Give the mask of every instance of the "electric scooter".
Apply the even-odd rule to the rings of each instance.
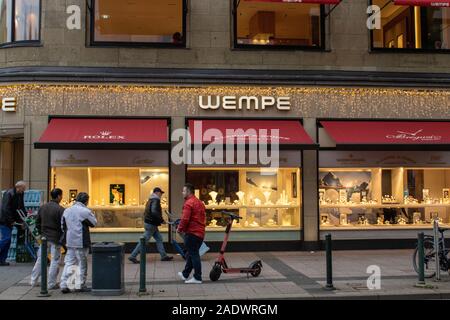
[[[243,218],[239,216],[232,212],[223,211],[222,214],[227,216],[227,223],[225,231],[225,235],[224,240],[221,247],[219,256],[216,261],[211,271],[209,276],[211,281],[217,281],[220,277],[222,273],[246,273],[248,278],[249,273],[254,277],[258,277],[262,270],[262,261],[260,260],[253,261],[248,267],[242,268],[230,268],[227,264],[224,257],[225,251],[229,237],[230,230],[234,221],[238,221]]]

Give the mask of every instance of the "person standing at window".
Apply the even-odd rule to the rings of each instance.
[[[18,181],[12,189],[7,190],[3,196],[2,201],[0,216],[0,266],[10,266],[6,261],[8,253],[11,243],[11,236],[12,228],[14,223],[20,223],[21,221],[19,214],[18,215],[17,210],[21,210],[25,211],[24,198],[24,193],[26,189],[26,183],[23,181]]]
[[[78,292],[88,292],[91,290],[86,286],[87,270],[88,265],[87,258],[91,244],[89,227],[95,227],[97,223],[94,213],[87,207],[89,200],[89,195],[84,192],[80,192],[77,196],[73,205],[65,210],[61,222],[62,229],[65,233],[67,250],[66,256],[64,261],[65,263],[60,285],[62,294],[71,292],[67,285],[67,281],[76,268],[79,268],[79,277],[80,289],[77,289]]]
[[[152,236],[156,242],[157,249],[161,257],[161,261],[169,261],[173,259],[173,256],[168,256],[164,248],[163,239],[161,234],[158,228],[162,223],[165,223],[162,216],[161,199],[163,193],[162,188],[156,187],[147,202],[144,214],[144,223],[145,231],[144,235],[146,244]],[[139,242],[133,251],[128,259],[135,264],[139,263],[136,257],[140,252],[142,250],[140,242]]]
[[[39,230],[42,237],[45,237],[48,241],[49,252],[51,253],[51,259],[49,271],[48,284],[48,289],[58,289],[57,278],[59,271],[59,261],[61,254],[61,243],[60,243],[63,233],[61,229],[61,220],[65,209],[60,205],[63,195],[62,189],[56,188],[51,191],[51,200],[39,209],[36,224],[37,230]],[[41,248],[40,248],[37,255],[37,260],[32,271],[30,284],[33,288],[36,284],[37,280],[40,276],[41,268]]]
[[[199,250],[203,242],[205,235],[206,220],[205,207],[202,201],[195,197],[194,192],[194,186],[188,183],[183,186],[183,196],[185,200],[183,207],[181,220],[177,231],[180,233],[184,233],[185,246],[187,250],[186,260],[186,264],[183,272],[178,273],[179,277],[188,284],[202,284],[202,278],[201,263]],[[194,276],[189,281],[188,278],[194,268]]]

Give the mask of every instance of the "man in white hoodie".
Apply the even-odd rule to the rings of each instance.
[[[89,195],[81,191],[77,196],[73,205],[65,210],[61,222],[62,227],[65,233],[67,251],[65,259],[65,265],[61,279],[60,286],[62,293],[69,293],[70,291],[67,284],[69,278],[75,270],[76,266],[78,266],[79,273],[80,287],[77,291],[82,292],[87,292],[91,290],[86,287],[87,269],[87,257],[91,244],[89,227],[95,227],[97,223],[95,216],[91,210],[87,206],[89,199]]]

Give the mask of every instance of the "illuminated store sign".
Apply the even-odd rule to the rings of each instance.
[[[17,101],[15,97],[6,97],[1,99],[2,105],[2,111],[7,112],[15,112],[17,108]]]
[[[219,109],[230,110],[240,110],[244,109],[249,110],[265,110],[269,108],[275,107],[278,111],[289,111],[291,106],[290,97],[281,97],[263,96],[259,97],[255,96],[243,96],[239,97],[235,96],[199,96],[199,105],[201,109],[206,110],[215,110]]]

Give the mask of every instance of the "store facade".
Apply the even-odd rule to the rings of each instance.
[[[182,206],[181,187],[186,182],[194,183],[198,197],[205,203],[207,210],[207,241],[214,246],[221,242],[224,222],[220,214],[222,210],[237,212],[244,219],[232,229],[231,250],[297,250],[319,248],[325,234],[329,233],[345,247],[348,243],[372,247],[402,247],[413,242],[418,230],[430,230],[429,218],[436,214],[445,223],[450,223],[446,192],[450,186],[449,167],[449,110],[450,92],[443,90],[420,91],[413,89],[271,86],[185,86],[72,84],[68,85],[31,85],[2,86],[2,93],[16,96],[18,104],[13,118],[24,127],[24,177],[33,189],[49,190],[56,186],[64,190],[64,204],[68,206],[76,192],[85,191],[91,194],[91,205],[99,221],[99,227],[92,230],[94,241],[123,241],[130,244],[137,241],[142,231],[143,206],[153,187],[159,186],[166,190],[163,207],[176,215],[180,215]],[[376,118],[426,125],[421,132],[408,127],[419,137],[442,137],[439,141],[414,142],[408,149],[402,144],[340,141],[326,125],[350,117],[352,121]],[[255,130],[256,134],[243,144],[242,151],[235,142],[230,149],[244,152],[242,161],[211,162],[204,154],[211,140],[204,134],[207,129],[216,129],[225,140],[226,130]],[[259,144],[271,130],[279,130],[279,164],[275,169],[266,163],[251,161],[249,142],[253,138]],[[193,139],[189,151],[194,160],[198,151],[203,155],[200,162],[176,163],[174,151],[181,145],[177,130],[188,131]],[[359,137],[369,137],[375,130],[348,123],[343,128],[360,128]],[[6,126],[11,115],[2,115],[2,126]],[[196,124],[201,126],[199,138],[192,130]],[[169,241],[169,231],[163,226],[164,239]]]

